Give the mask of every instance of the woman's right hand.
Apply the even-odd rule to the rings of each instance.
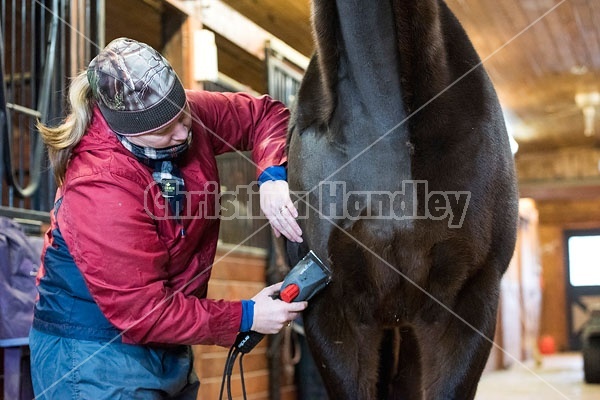
[[[300,312],[304,310],[308,305],[307,301],[287,303],[283,301],[274,299],[271,296],[281,289],[282,282],[265,288],[252,298],[254,302],[254,315],[251,330],[264,334],[274,334],[280,331],[284,326],[298,317]]]

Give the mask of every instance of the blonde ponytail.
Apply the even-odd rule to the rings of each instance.
[[[90,122],[92,114],[92,92],[88,82],[86,72],[82,72],[72,80],[69,90],[70,113],[61,125],[54,127],[49,127],[39,123],[37,127],[45,144],[47,145],[49,158],[54,171],[54,175],[58,185],[61,186],[64,180],[67,166],[73,149],[79,142],[86,132]]]

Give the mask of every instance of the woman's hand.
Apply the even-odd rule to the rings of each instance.
[[[287,303],[283,301],[274,299],[271,297],[281,288],[282,282],[265,288],[252,298],[254,302],[254,316],[251,330],[264,334],[274,334],[280,331],[284,326],[298,317],[300,312],[304,310],[308,305],[307,301]]]
[[[294,242],[302,242],[302,232],[296,220],[299,214],[290,197],[288,183],[283,180],[277,180],[273,181],[267,181],[261,184],[260,189],[260,202],[262,211],[268,219],[272,227],[276,237],[280,237],[282,233],[288,239]]]

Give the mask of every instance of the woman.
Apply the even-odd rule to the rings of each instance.
[[[198,384],[194,382],[189,344],[231,345],[239,331],[251,330],[273,335],[307,306],[305,302],[288,304],[272,298],[280,284],[263,289],[250,300],[232,301],[206,299],[207,286],[218,240],[218,177],[215,156],[227,151],[250,150],[259,174],[261,206],[276,234],[282,234],[294,242],[303,240],[285,178],[284,151],[288,112],[282,104],[267,97],[255,98],[242,94],[226,94],[184,90],[172,67],[156,50],[138,41],[123,38],[112,41],[70,85],[71,112],[63,124],[55,128],[40,126],[59,186],[50,229],[46,237],[38,283],[39,294],[30,339],[32,376],[36,398],[131,399],[195,398]]]

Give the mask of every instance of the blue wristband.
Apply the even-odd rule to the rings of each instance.
[[[240,332],[246,332],[250,330],[252,326],[253,322],[254,308],[254,304],[255,304],[253,300],[242,300],[242,317],[240,327]]]
[[[259,186],[263,183],[267,181],[276,180],[287,180],[287,174],[285,166],[272,166],[267,168],[262,172],[258,178],[258,182]]]

